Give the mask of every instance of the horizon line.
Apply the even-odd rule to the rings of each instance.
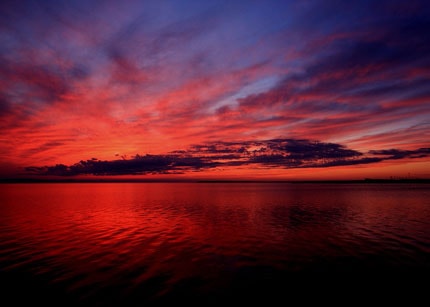
[[[352,179],[296,179],[298,180],[290,179],[286,180],[272,179],[165,179],[167,178],[159,179],[146,179],[142,178],[136,179],[94,178],[80,179],[74,178],[51,179],[27,178],[0,178],[0,184],[15,183],[430,183],[430,178],[374,178]]]

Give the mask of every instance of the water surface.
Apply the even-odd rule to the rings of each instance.
[[[12,296],[17,302],[22,298],[31,297],[34,302],[79,305],[102,306],[142,305],[153,303],[192,302],[219,304],[232,298],[251,301],[268,295],[280,297],[286,295],[292,280],[303,274],[372,273],[430,272],[430,188],[425,184],[309,184],[264,183],[59,183],[55,184],[0,184],[0,256],[1,280],[5,294],[19,292],[24,296]]]

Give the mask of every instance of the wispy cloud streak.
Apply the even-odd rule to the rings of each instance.
[[[117,3],[113,1],[40,1],[24,0],[0,2],[0,142],[3,163],[17,166],[64,165],[54,170],[34,168],[33,173],[96,174],[138,174],[195,171],[237,167],[273,167],[280,169],[358,165],[401,165],[415,157],[429,158],[426,153],[407,154],[428,146],[430,109],[430,37],[427,30],[430,26],[430,2],[426,1],[277,1],[149,1],[128,0]],[[126,161],[111,160],[117,155],[131,157],[137,153],[149,153]],[[101,160],[91,160],[72,166],[83,157],[97,157]],[[422,173],[430,175],[429,165]],[[187,148],[183,153],[174,151]],[[392,148],[399,152],[386,152]],[[188,155],[197,160],[187,160]]]

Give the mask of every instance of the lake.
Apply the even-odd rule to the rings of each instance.
[[[109,306],[167,304],[184,302],[217,305],[233,299],[249,302],[269,296],[278,298],[294,294],[294,285],[304,286],[303,276],[339,276],[343,274],[371,274],[430,273],[430,185],[426,184],[232,183],[39,183],[35,184],[0,184],[0,261],[3,296],[20,304],[29,298],[35,303],[65,305]]]

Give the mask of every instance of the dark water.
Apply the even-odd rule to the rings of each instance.
[[[233,299],[248,302],[266,297],[284,298],[295,294],[295,288],[312,285],[303,281],[302,276],[324,276],[391,275],[407,272],[430,273],[430,186],[425,184],[336,184],[226,183],[86,183],[82,184],[4,184],[0,186],[0,262],[3,296],[13,298],[15,302],[30,298],[33,302],[59,305],[118,306],[129,305],[142,306],[154,303],[177,303],[182,302],[219,305]]]

